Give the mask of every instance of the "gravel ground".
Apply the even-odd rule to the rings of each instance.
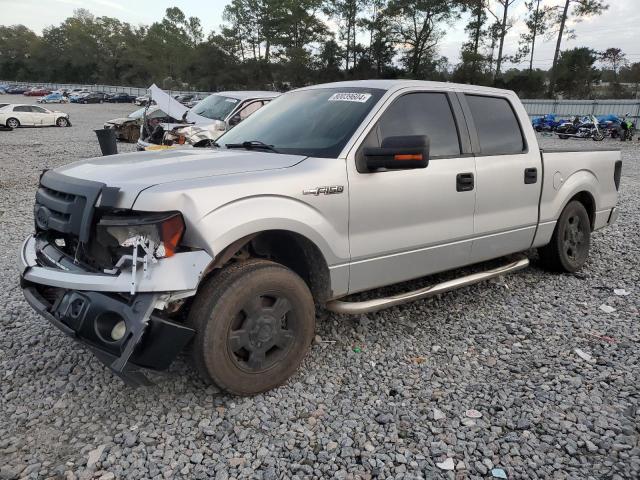
[[[132,390],[113,377],[99,362],[36,315],[25,302],[18,287],[17,251],[21,241],[32,229],[32,207],[39,171],[100,153],[93,132],[106,120],[134,110],[130,105],[65,105],[57,108],[71,113],[73,128],[22,129],[0,133],[0,403],[0,479],[15,478],[346,478],[491,478],[491,468],[502,468],[510,479],[640,479],[639,413],[640,341],[639,303],[640,229],[640,145],[542,139],[544,146],[622,147],[625,161],[620,203],[621,217],[617,225],[594,235],[590,261],[579,275],[548,274],[535,266],[500,280],[463,289],[444,296],[361,317],[331,315],[319,322],[317,341],[300,372],[283,388],[251,398],[233,398],[202,384],[182,358],[150,388]],[[447,472],[435,465],[450,458],[456,470]],[[477,409],[483,416],[476,420],[464,416],[468,409]],[[592,356],[591,362],[579,357],[576,348]],[[630,295],[618,297],[613,290],[624,288]],[[605,314],[599,307],[604,304],[617,309]]]

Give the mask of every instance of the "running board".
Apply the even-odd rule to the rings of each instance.
[[[476,273],[406,293],[383,298],[358,302],[349,302],[337,300],[331,301],[325,307],[332,312],[344,314],[363,314],[373,312],[391,307],[435,296],[439,294],[454,290],[526,268],[529,264],[529,258],[522,258],[508,264],[485,271]]]

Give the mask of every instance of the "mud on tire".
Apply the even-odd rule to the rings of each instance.
[[[313,298],[305,282],[295,273],[282,265],[264,260],[250,260],[230,265],[206,280],[199,290],[189,314],[189,322],[196,332],[192,348],[193,361],[197,369],[205,380],[211,381],[230,393],[241,395],[252,395],[272,389],[284,383],[296,371],[310,348],[315,329],[315,315]]]

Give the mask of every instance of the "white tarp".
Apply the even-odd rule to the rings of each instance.
[[[168,115],[178,120],[182,119],[185,112],[189,112],[189,109],[176,100],[154,84],[149,89],[151,97],[158,107]]]
[[[195,114],[187,107],[183,105],[154,84],[147,90],[149,90],[151,97],[156,103],[158,107],[169,115],[177,120],[181,120],[185,112],[187,112],[186,121],[193,124],[206,124],[213,123],[211,119]]]

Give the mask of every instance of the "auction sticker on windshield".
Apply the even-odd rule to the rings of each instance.
[[[368,93],[355,93],[351,92],[349,93],[336,93],[329,97],[328,101],[343,101],[352,102],[365,103],[372,95]]]

